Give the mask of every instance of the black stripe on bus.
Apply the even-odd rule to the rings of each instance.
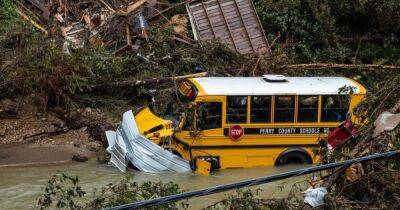
[[[204,146],[206,145],[200,146],[190,146],[190,149],[236,149],[245,148],[249,149],[254,148],[254,149],[263,148],[272,148],[291,147],[308,147],[317,146],[318,144],[316,143],[314,144],[288,144],[270,145],[232,145],[210,146]]]
[[[243,128],[244,130],[244,135],[260,135],[287,134],[328,134],[336,127],[284,127],[280,128]],[[224,135],[228,137],[229,129],[230,128],[225,128],[224,131]]]

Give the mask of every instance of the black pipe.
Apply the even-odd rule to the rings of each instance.
[[[384,159],[395,155],[399,154],[400,150],[396,151],[392,151],[384,153],[380,153],[358,158],[339,162],[316,166],[311,167],[292,171],[280,174],[258,178],[230,184],[217,186],[210,188],[182,193],[148,200],[141,201],[134,203],[117,206],[106,209],[107,210],[115,210],[134,209],[146,207],[155,205],[159,205],[167,203],[181,200],[193,197],[198,197],[208,195],[239,188],[267,183],[273,181],[279,180],[302,175],[307,174],[343,166],[347,166],[356,163],[366,162],[372,160]]]

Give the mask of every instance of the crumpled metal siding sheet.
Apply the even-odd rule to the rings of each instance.
[[[118,128],[116,132],[112,133],[114,131],[107,131],[106,133],[109,144],[107,150],[111,155],[110,162],[123,172],[125,172],[127,164],[125,160],[129,160],[132,164],[140,170],[145,172],[156,173],[168,171],[177,172],[187,172],[191,171],[189,162],[175,155],[169,151],[164,149],[141,135],[136,124],[132,111],[128,111],[123,114],[123,119],[121,124]]]

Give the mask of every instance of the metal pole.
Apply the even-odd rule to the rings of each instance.
[[[138,202],[109,208],[105,210],[113,210],[134,209],[146,207],[155,205],[159,205],[167,203],[181,200],[193,197],[198,197],[217,193],[230,190],[235,189],[262,184],[274,181],[288,178],[312,173],[325,170],[343,166],[348,166],[355,163],[367,162],[368,161],[388,158],[400,153],[400,150],[383,153],[380,153],[358,158],[339,162],[316,166],[311,167],[292,171],[280,174],[258,178],[225,185],[216,186],[211,188],[187,192],[179,194],[162,197]]]

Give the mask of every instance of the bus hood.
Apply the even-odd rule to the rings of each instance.
[[[173,134],[173,124],[171,120],[166,120],[156,116],[151,111],[148,107],[144,107],[138,110],[134,117],[140,133],[146,137],[147,138],[158,143],[157,141],[161,140],[162,138],[169,137]]]

